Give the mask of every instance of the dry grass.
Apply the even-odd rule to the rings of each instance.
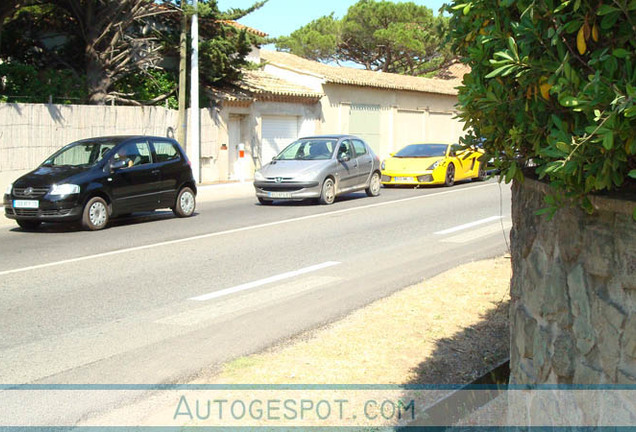
[[[207,377],[201,381],[218,383],[275,384],[394,384],[419,383],[424,384],[467,383],[488,370],[508,356],[509,341],[507,308],[509,297],[510,261],[504,257],[464,265],[378,301],[338,322],[295,338],[282,345],[260,354],[237,359],[225,365],[220,373],[211,379]]]

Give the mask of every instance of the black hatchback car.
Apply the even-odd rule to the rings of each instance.
[[[80,221],[87,230],[98,230],[107,226],[110,218],[139,211],[149,211],[161,208],[171,208],[177,217],[187,217],[192,215],[195,209],[196,187],[189,161],[184,151],[174,139],[149,136],[111,136],[81,140],[67,145],[52,155],[35,170],[17,179],[6,191],[3,199],[6,217],[13,219],[24,229],[35,229],[43,222]]]

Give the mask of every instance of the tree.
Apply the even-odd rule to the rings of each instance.
[[[362,65],[368,70],[414,75],[423,75],[449,65],[455,60],[444,42],[447,29],[446,17],[434,17],[432,11],[424,6],[419,6],[411,2],[395,3],[389,1],[361,0],[348,9],[347,14],[340,20],[335,19],[332,14],[318,19],[297,30],[287,37],[278,38],[276,48],[304,57],[321,61],[349,61]]]
[[[315,20],[295,31],[289,36],[285,36],[281,37],[276,40],[276,47],[302,57],[317,61],[338,61],[337,50],[338,44],[341,38],[340,21],[335,18],[333,12],[330,15],[319,18]]]
[[[633,29],[636,22],[636,7],[634,1],[617,0],[604,4],[590,0],[563,1],[547,0],[541,2],[504,0],[457,0],[445,9],[452,14],[450,24],[453,48],[472,69],[459,90],[460,115],[470,133],[465,143],[485,139],[484,146],[503,173],[506,181],[523,180],[523,167],[550,182],[556,193],[548,198],[546,212],[555,212],[562,196],[577,199],[587,211],[593,210],[587,195],[595,193],[636,188],[636,86],[636,42]]]
[[[153,0],[55,0],[54,3],[68,15],[77,25],[77,31],[83,46],[89,103],[94,104],[102,104],[106,102],[113,82],[133,71],[143,70],[153,66],[160,60],[159,45],[156,35],[150,35],[149,18],[167,12],[154,6]],[[116,93],[110,97],[120,98]]]
[[[178,90],[176,72],[165,59],[180,56],[179,47],[184,44],[187,18],[192,12],[190,5],[179,8],[170,1],[152,0],[17,0],[16,7],[7,8],[7,15],[12,17],[3,30],[4,35],[13,30],[14,40],[18,41],[26,28],[33,29],[22,45],[13,43],[11,47],[0,46],[0,58],[43,69],[57,68],[72,70],[78,77],[85,77],[89,104],[102,104],[110,100],[133,104],[151,104],[165,100]],[[248,9],[232,9],[227,12],[219,11],[215,0],[204,0],[199,3],[199,13],[201,17],[201,36],[202,78],[210,85],[218,85],[236,79],[246,62],[245,58],[253,46],[259,43],[258,38],[228,24],[224,20],[237,19],[261,6],[266,2],[257,2]],[[41,42],[44,34],[58,34],[63,42],[54,49]],[[27,2],[36,6],[26,7]]]

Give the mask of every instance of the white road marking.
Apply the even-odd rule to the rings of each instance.
[[[340,264],[340,262],[330,261],[327,262],[307,267],[297,270],[273,276],[263,279],[243,284],[233,287],[190,298],[190,300],[200,301],[204,301],[225,296],[254,288],[271,283],[294,277],[300,275],[316,271]]]
[[[183,327],[190,327],[199,326],[233,315],[256,309],[261,309],[273,304],[277,304],[311,290],[327,286],[342,280],[342,278],[330,276],[316,276],[305,277],[285,283],[275,285],[265,291],[248,292],[209,303],[203,303],[206,305],[158,319],[154,323]]]
[[[510,229],[512,225],[512,221],[505,221],[502,229],[502,224],[494,224],[487,226],[471,231],[467,233],[457,235],[442,239],[441,242],[448,243],[468,243],[481,238],[503,231]]]
[[[491,217],[457,226],[444,230],[433,233],[439,235],[444,235],[449,234],[467,229],[480,225],[488,223],[493,221],[498,220],[503,218],[503,216],[493,216]]]
[[[481,185],[472,187],[468,189],[457,189],[419,196],[377,203],[364,206],[350,208],[299,217],[223,231],[205,234],[174,240],[155,243],[147,245],[116,250],[108,252],[85,256],[15,269],[0,271],[0,276],[68,264],[94,259],[106,257],[181,243],[216,237],[231,234],[264,228],[323,217],[336,215],[378,207],[402,203],[410,201],[436,197],[453,193],[470,192],[476,189],[498,185],[498,183],[488,183]]]

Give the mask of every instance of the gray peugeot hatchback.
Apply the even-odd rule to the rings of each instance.
[[[176,141],[169,138],[149,136],[109,136],[86,139],[68,144],[52,155],[33,171],[17,179],[6,191],[3,199],[6,217],[13,219],[24,229],[35,229],[43,222],[56,222],[79,221],[86,230],[98,230],[107,226],[110,218],[139,211],[149,211],[161,208],[171,208],[177,217],[187,217],[193,215],[195,208],[196,185],[187,155]]]

